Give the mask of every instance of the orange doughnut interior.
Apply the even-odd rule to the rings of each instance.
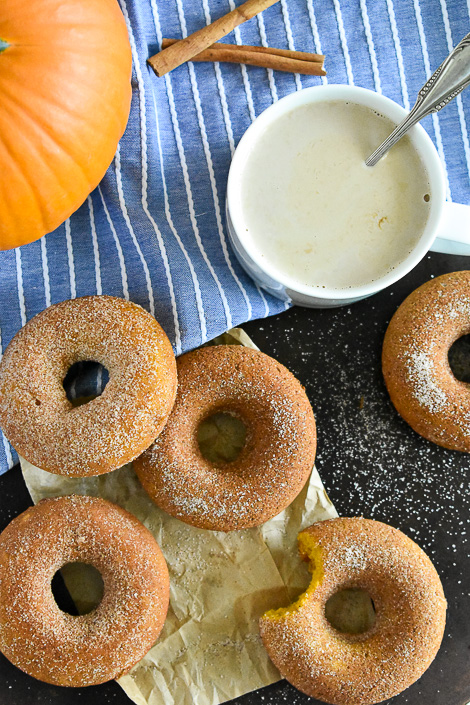
[[[324,576],[323,560],[321,547],[311,535],[307,532],[303,532],[298,535],[298,542],[299,552],[301,556],[309,565],[309,570],[311,574],[311,578],[308,589],[299,596],[295,602],[286,607],[270,610],[263,615],[263,619],[277,619],[284,618],[300,610],[310,597],[320,585]]]

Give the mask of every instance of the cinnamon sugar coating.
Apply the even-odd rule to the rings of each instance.
[[[341,518],[318,522],[299,534],[300,557],[311,561],[312,587],[290,608],[266,613],[260,620],[261,637],[271,659],[286,679],[301,691],[331,705],[373,705],[396,695],[416,681],[431,664],[440,646],[445,626],[446,603],[440,579],[432,563],[420,547],[398,530],[379,522],[362,518]],[[338,591],[352,587],[367,590],[374,603],[376,618],[374,625],[366,633],[352,635],[339,632],[325,618],[325,605],[329,598]]]
[[[31,319],[9,344],[0,366],[0,425],[17,452],[36,466],[53,473],[71,476],[89,476],[109,472],[134,459],[148,447],[164,426],[173,405],[176,392],[176,364],[170,342],[163,330],[152,316],[136,304],[112,296],[88,296],[55,304]],[[109,381],[101,396],[75,409],[66,397],[63,382],[70,365],[83,360],[93,360],[102,364],[109,372]]]
[[[157,638],[163,626],[169,603],[169,578],[165,560],[151,533],[133,516],[116,505],[99,498],[73,495],[43,500],[14,519],[0,535],[0,649],[13,664],[35,678],[56,685],[79,687],[98,684],[123,675],[146,654]],[[90,613],[80,616],[72,616],[60,610],[55,601],[51,589],[51,581],[56,571],[69,562],[90,563],[101,572],[104,584],[104,593],[101,603]]]
[[[456,379],[449,365],[448,352],[453,343],[462,336],[470,333],[470,271],[460,271],[437,277],[425,283],[409,295],[394,314],[386,333],[383,346],[382,365],[385,382],[392,402],[399,413],[415,431],[430,441],[449,449],[470,452],[470,389],[468,385]]]
[[[304,485],[313,467],[316,448],[316,434],[314,416],[304,389],[291,373],[277,361],[260,352],[240,346],[212,346],[186,354],[177,360],[179,386],[175,405],[165,428],[155,442],[133,465],[145,489],[157,505],[176,518],[200,528],[227,531],[236,530],[259,525],[277,514],[292,502]],[[245,445],[238,457],[232,462],[214,465],[202,456],[197,441],[197,430],[201,422],[217,412],[229,413],[241,419],[247,428]]]

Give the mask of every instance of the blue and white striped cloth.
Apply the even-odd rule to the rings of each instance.
[[[283,0],[234,31],[225,41],[326,53],[327,78],[296,76],[259,68],[221,64],[186,64],[160,80],[146,65],[146,59],[158,50],[162,37],[183,37],[236,7],[234,0],[119,0],[129,31],[133,57],[133,99],[129,123],[114,160],[100,186],[65,224],[38,242],[0,254],[0,353],[23,323],[52,303],[76,296],[105,293],[132,299],[153,313],[168,333],[177,355],[244,321],[277,313],[285,306],[261,292],[240,269],[227,242],[224,218],[225,185],[231,156],[240,137],[258,114],[281,96],[321,82],[356,84],[381,92],[409,109],[422,83],[470,28],[470,0]],[[470,89],[441,112],[424,121],[448,173],[448,199],[470,203]],[[17,457],[3,437],[0,441],[0,473],[12,466]]]

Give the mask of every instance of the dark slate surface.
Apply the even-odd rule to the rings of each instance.
[[[362,515],[387,522],[401,529],[419,543],[429,554],[441,575],[449,605],[447,629],[443,644],[435,661],[419,682],[393,700],[393,705],[463,705],[470,701],[470,568],[468,539],[470,531],[470,459],[467,455],[442,449],[426,441],[412,431],[395,412],[389,401],[381,376],[380,361],[381,344],[390,317],[407,294],[430,277],[470,266],[470,259],[431,254],[406,278],[375,297],[342,309],[322,310],[293,309],[277,317],[247,324],[243,327],[262,350],[283,362],[305,385],[316,415],[318,430],[317,468],[340,515]],[[0,657],[0,705],[107,705],[126,705],[130,701],[115,683],[84,689],[69,690],[40,683],[23,674]],[[19,471],[15,469],[0,479],[0,529],[31,503]],[[315,701],[303,695],[284,681],[233,701],[237,705],[314,705]],[[460,364],[465,366],[468,347],[460,349]]]

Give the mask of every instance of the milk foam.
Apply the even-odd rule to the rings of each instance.
[[[396,126],[390,120],[359,104],[330,101],[297,107],[268,127],[251,152],[243,173],[242,210],[246,232],[259,256],[295,282],[310,286],[343,289],[361,286],[381,278],[401,263],[413,249],[423,232],[430,211],[429,182],[425,168],[407,135],[373,168],[366,167],[365,160]]]

